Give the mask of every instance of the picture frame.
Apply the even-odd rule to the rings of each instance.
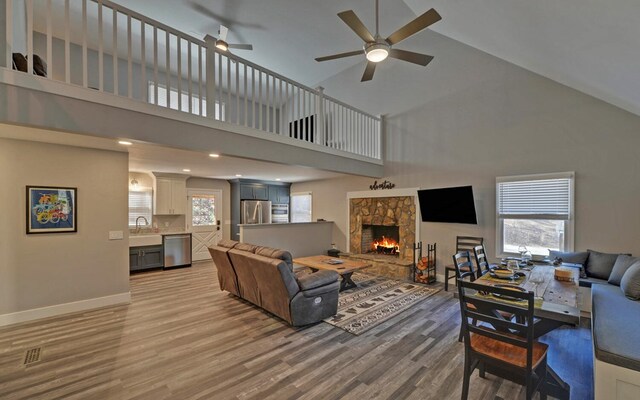
[[[47,186],[26,186],[26,234],[62,233],[77,232],[77,188],[73,187]]]

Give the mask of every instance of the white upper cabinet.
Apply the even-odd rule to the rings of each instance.
[[[154,214],[159,215],[173,215],[186,214],[186,178],[162,177],[156,177],[155,181],[154,202]]]

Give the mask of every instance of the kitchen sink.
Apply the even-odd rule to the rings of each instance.
[[[129,235],[129,247],[137,247],[143,246],[162,245],[162,235],[158,234],[145,234],[141,235]]]

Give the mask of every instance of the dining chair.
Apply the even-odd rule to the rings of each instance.
[[[471,281],[475,280],[477,275],[475,271],[471,256],[469,251],[461,251],[452,256],[454,269],[455,273],[456,281],[466,279],[468,276]],[[461,342],[463,338],[463,326],[461,325],[458,338],[458,341]]]
[[[546,400],[545,384],[547,373],[547,345],[534,340],[534,292],[522,292],[460,280],[458,284],[458,289],[464,335],[465,357],[462,395],[460,399],[465,400],[468,398],[471,374],[478,368],[480,377],[484,378],[486,372],[522,385],[526,386],[526,399],[531,400],[536,391],[540,391],[540,400]],[[518,322],[502,318],[502,314],[514,314]],[[500,301],[498,296],[509,296],[509,303]],[[472,321],[477,321],[483,323],[478,326]]]
[[[487,258],[486,251],[484,244],[481,244],[474,247],[473,250],[477,268],[477,278],[479,278],[490,270],[491,267],[495,266],[495,264],[490,264]]]
[[[456,236],[456,254],[465,251],[472,252],[475,246],[483,244],[483,237],[460,236]],[[448,291],[449,281],[451,279],[456,279],[455,269],[455,265],[446,265],[445,268],[445,291]]]

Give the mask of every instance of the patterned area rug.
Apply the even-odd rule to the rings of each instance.
[[[413,283],[394,280],[378,276],[357,273],[352,276],[353,281],[357,283],[358,287],[341,292],[339,296],[338,312],[335,316],[325,319],[324,321],[355,335],[359,335],[375,327],[440,291],[440,289]]]

